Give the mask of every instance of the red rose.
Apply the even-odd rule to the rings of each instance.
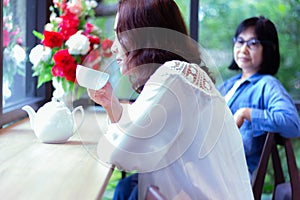
[[[64,77],[69,81],[75,82],[76,76],[76,65],[77,67],[76,61],[69,53],[67,49],[63,49],[58,51],[54,54],[53,59],[55,63],[54,67],[52,68],[52,72],[53,76],[57,76]]]
[[[64,67],[63,73],[64,71],[64,76],[66,79],[67,80],[73,82],[75,82],[76,78],[76,70],[77,64],[75,63],[72,64]]]
[[[94,49],[94,45],[100,44],[100,42],[101,42],[99,37],[97,36],[90,35],[86,34],[82,34],[85,35],[87,37],[88,37],[90,44],[90,50],[93,50]]]
[[[94,25],[88,22],[86,24],[86,31],[84,31],[88,34],[90,34],[94,28]]]
[[[7,47],[8,46],[10,42],[10,38],[9,33],[7,30],[3,30],[3,47]]]
[[[103,52],[102,54],[104,57],[108,57],[112,56],[111,47],[113,43],[113,41],[106,38],[105,38],[102,43],[102,48]]]
[[[110,49],[113,43],[113,41],[109,39],[105,38],[102,43],[102,49],[105,50]]]
[[[6,7],[7,7],[9,3],[10,0],[4,0],[3,4],[5,8]]]
[[[65,15],[61,16],[62,20],[63,21],[59,24],[60,30],[60,31],[63,35],[64,36],[64,40],[68,40],[71,35],[75,34],[78,30],[78,26],[80,22],[77,16],[74,14],[70,12],[67,12]]]
[[[53,2],[55,5],[54,1],[58,1],[57,6],[57,8],[60,8],[64,14],[65,11],[66,13],[67,7],[67,0],[53,0]]]
[[[63,36],[64,37],[64,41],[68,40],[68,39],[78,31],[77,28],[72,28],[62,27],[60,31],[60,32]]]
[[[69,54],[67,49],[60,49],[62,50],[58,50],[53,56],[53,59],[56,64],[58,63],[62,63],[66,62],[66,60],[64,60],[70,56],[70,54]]]
[[[63,69],[59,67],[61,66],[56,65],[55,64],[52,68],[51,72],[54,77],[59,76],[60,77],[64,77],[63,70]]]
[[[100,55],[100,51],[97,49],[91,51],[85,56],[84,56],[81,62],[84,66],[86,62],[87,63],[97,63],[93,65],[92,68],[96,70],[98,70],[99,67],[98,62],[94,62],[99,59]]]
[[[48,47],[52,48],[57,47],[61,47],[63,43],[63,37],[61,33],[52,31],[46,31],[45,29],[44,34],[44,38],[42,42],[42,44],[43,44]]]
[[[95,44],[100,44],[100,38],[97,36],[90,35],[86,35],[88,38],[90,43],[94,45]]]

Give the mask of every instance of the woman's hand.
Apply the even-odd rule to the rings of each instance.
[[[122,107],[118,99],[113,93],[113,89],[110,83],[108,81],[105,86],[99,90],[94,90],[88,89],[88,94],[91,99],[96,103],[101,105],[106,111],[112,123],[118,122],[121,117],[122,113]]]
[[[251,108],[242,108],[238,109],[234,115],[234,119],[238,128],[240,128],[246,119],[250,121],[251,121]]]

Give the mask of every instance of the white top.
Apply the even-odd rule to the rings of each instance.
[[[150,78],[136,101],[132,105],[123,105],[123,112],[119,122],[110,124],[106,134],[100,140],[98,146],[98,155],[101,160],[114,164],[120,169],[130,171],[135,170],[139,173],[139,199],[144,199],[146,189],[148,185],[153,184],[157,186],[168,199],[253,199],[252,192],[241,137],[228,107],[205,72],[198,65],[177,61],[170,61],[161,66]]]
[[[242,83],[243,83],[247,80],[237,80],[233,86],[224,97],[226,102],[228,103],[229,101],[235,93],[236,91]]]

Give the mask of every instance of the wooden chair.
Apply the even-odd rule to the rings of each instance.
[[[252,185],[253,192],[255,200],[260,200],[261,198],[264,182],[266,172],[270,155],[272,155],[272,162],[274,173],[274,187],[272,199],[274,200],[289,199],[295,200],[300,198],[300,180],[291,140],[286,138],[281,137],[278,133],[268,133],[266,139],[256,175],[253,180]],[[285,180],[278,151],[278,144],[284,147],[290,180],[289,183]]]
[[[166,200],[166,199],[161,192],[160,192],[158,187],[153,185],[149,185],[151,186],[148,186],[145,200]]]

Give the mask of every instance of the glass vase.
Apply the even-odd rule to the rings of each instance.
[[[54,90],[52,96],[53,100],[59,101],[64,103],[66,107],[68,107],[70,110],[71,112],[73,109],[73,100],[72,91],[67,92],[65,91],[64,90],[61,84],[61,83],[58,82],[57,79],[53,78],[52,80],[52,84],[54,88]]]

